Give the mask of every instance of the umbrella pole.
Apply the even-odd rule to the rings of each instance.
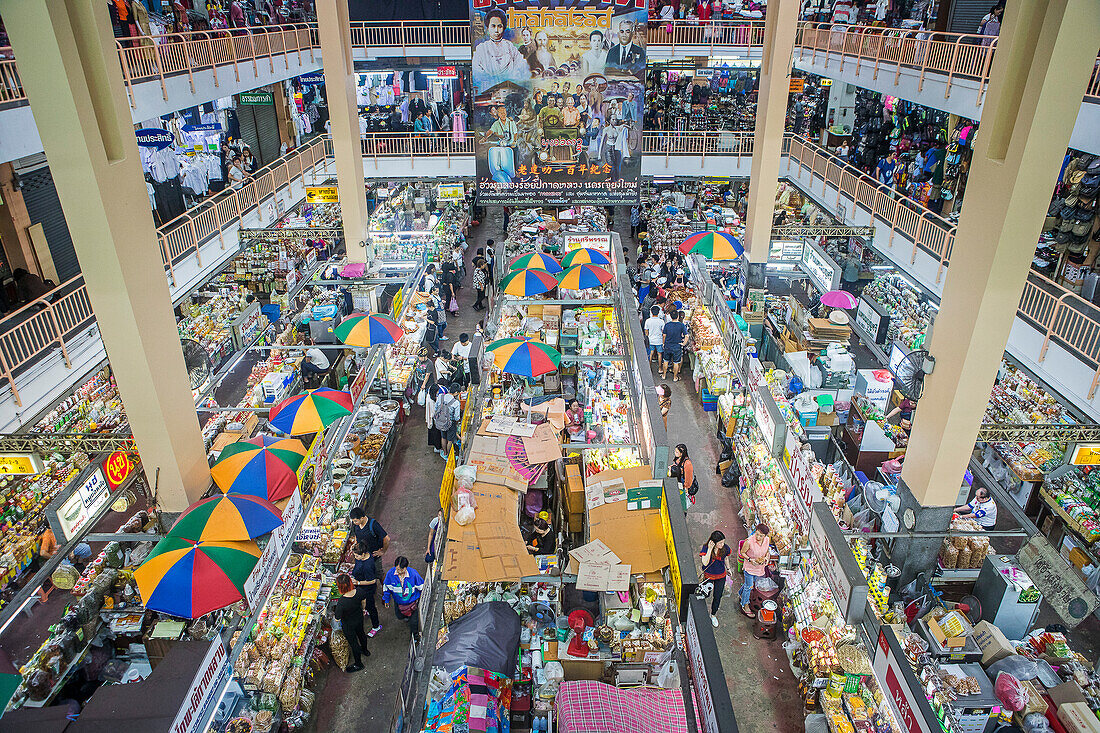
[[[384,352],[382,354],[382,363],[384,379],[386,386],[386,391],[387,399],[392,399],[392,393],[388,370],[388,361]]]

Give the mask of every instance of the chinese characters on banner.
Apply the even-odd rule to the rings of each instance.
[[[525,206],[620,205],[637,203],[639,197],[647,10],[646,0],[471,0],[474,112],[471,127],[477,138],[476,155],[478,198],[481,204]]]

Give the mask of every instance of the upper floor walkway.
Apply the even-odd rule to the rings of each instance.
[[[780,172],[843,223],[875,226],[870,245],[939,301],[956,241],[951,223],[882,185],[803,137],[786,136]],[[158,230],[158,244],[174,302],[181,302],[188,294],[226,266],[239,249],[237,229],[264,227],[304,195],[305,188],[333,173],[331,142],[322,136],[266,167],[240,188],[227,190]],[[30,304],[0,325],[0,432],[14,431],[45,409],[105,357],[83,281],[77,278],[60,287],[55,298]],[[1100,421],[1100,313],[1094,305],[1034,272],[1028,278],[1006,351]],[[369,135],[361,141],[366,178],[470,178],[474,177],[473,138],[437,133]],[[657,177],[727,176],[749,177],[753,142],[751,134],[725,133],[646,134],[643,139],[643,175]]]
[[[321,68],[320,44],[315,25],[301,24],[117,39],[115,43],[135,122],[270,84]],[[980,118],[996,43],[986,46],[974,35],[906,31],[874,27],[800,23],[793,62],[796,68],[974,119]],[[354,22],[352,26],[353,57],[360,60],[408,57],[457,61],[471,59],[468,21],[408,22]],[[707,56],[716,62],[736,59],[759,60],[764,38],[763,22],[719,22],[678,21],[648,25],[648,57],[655,61]],[[0,163],[39,152],[42,148],[10,48],[0,48]],[[1093,71],[1071,140],[1071,147],[1100,154],[1100,72]]]

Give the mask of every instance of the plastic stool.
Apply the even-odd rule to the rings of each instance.
[[[777,638],[778,634],[778,615],[776,610],[767,608],[761,608],[756,613],[756,618],[753,627],[753,634],[757,639],[766,640],[773,640]]]

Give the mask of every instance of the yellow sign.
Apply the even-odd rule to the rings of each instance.
[[[338,188],[334,186],[328,187],[306,187],[306,202],[311,204],[322,203],[335,203],[339,202]]]
[[[678,612],[682,605],[682,578],[678,563],[668,511],[668,504],[670,500],[680,501],[679,496],[669,499],[667,492],[660,506],[660,514],[669,561],[670,578],[675,594]]]
[[[465,192],[464,184],[458,184],[438,184],[438,189],[437,198],[441,200],[464,200]]]
[[[394,296],[392,302],[392,314],[395,319],[400,317],[404,299],[403,290],[399,290]]]
[[[33,475],[44,471],[44,465],[40,456],[35,453],[10,453],[8,454],[0,454],[0,474],[11,475]]]
[[[1096,443],[1082,443],[1076,445],[1071,455],[1070,463],[1074,465],[1100,465],[1100,444]]]
[[[821,79],[820,84],[823,87],[827,87],[832,85],[833,84],[833,80],[829,78],[825,78]]]
[[[801,78],[791,78],[789,84],[789,93],[795,94],[804,92],[805,80]]]
[[[323,431],[315,434],[314,439],[307,452],[297,472],[299,486],[304,494],[308,494],[313,478],[312,470],[314,467],[313,457],[316,449],[322,437]]]
[[[447,515],[449,515],[451,498],[453,492],[454,480],[454,472],[456,461],[454,449],[452,447],[449,453],[444,472],[439,495],[441,507]]]

